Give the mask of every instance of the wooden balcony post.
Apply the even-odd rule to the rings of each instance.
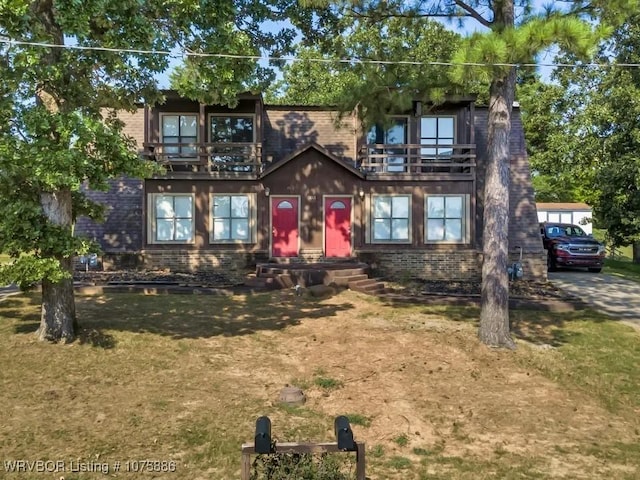
[[[204,166],[206,171],[210,171],[210,164],[206,149],[204,145],[206,141],[206,124],[205,105],[199,101],[199,126],[198,145],[197,149],[198,155],[198,163],[203,166]]]

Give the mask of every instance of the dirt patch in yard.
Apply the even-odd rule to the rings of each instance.
[[[513,366],[514,356],[525,362],[531,351],[525,346],[515,353],[490,350],[476,341],[476,324],[450,322],[435,312],[410,309],[396,312],[391,318],[365,297],[349,298],[356,304],[358,313],[336,326],[337,319],[324,319],[297,326],[289,332],[292,338],[283,357],[295,359],[299,377],[306,379],[322,376],[336,379],[344,387],[329,390],[313,385],[307,390],[308,406],[334,416],[348,412],[360,414],[371,421],[367,429],[355,427],[359,437],[374,445],[381,444],[387,450],[419,460],[412,450],[441,448],[448,456],[490,458],[498,452],[552,459],[556,449],[569,449],[589,439],[601,442],[630,440],[635,437],[623,420],[612,420],[609,413],[576,391],[570,392],[540,375],[536,370]],[[403,436],[407,440],[401,447],[395,440]],[[546,351],[545,355],[554,356],[558,352]],[[587,457],[580,462],[591,463]]]

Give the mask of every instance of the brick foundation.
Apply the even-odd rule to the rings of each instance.
[[[144,269],[166,269],[178,272],[215,272],[222,275],[232,282],[244,280],[249,268],[261,261],[266,261],[266,255],[239,252],[231,250],[225,251],[220,250],[216,251],[164,250],[146,250],[142,252]]]
[[[546,253],[543,249],[542,251],[528,252],[523,252],[522,262],[524,275],[523,280],[541,282],[545,282],[548,280],[547,271],[547,257]],[[519,253],[515,253],[511,252],[509,256],[509,262],[511,263],[519,261]]]
[[[371,252],[360,252],[357,257],[362,261],[371,265],[382,275],[398,279],[410,277],[435,280],[468,280],[480,281],[482,274],[482,252],[473,250],[445,252],[421,251]],[[546,258],[543,252],[524,252],[522,261],[524,273],[523,280],[532,281],[547,281]],[[509,255],[509,264],[519,260],[519,253]]]
[[[418,278],[436,280],[470,280],[479,281],[481,277],[482,253],[475,250],[460,250],[453,252],[443,252],[408,250],[399,250],[394,252],[366,251],[357,252],[357,260],[369,264],[372,268],[374,274],[397,279]],[[179,272],[209,271],[224,275],[230,281],[240,281],[244,279],[248,271],[255,267],[256,263],[267,262],[269,258],[267,252],[247,253],[230,250],[204,251],[190,250],[145,250],[135,255],[129,254],[121,260],[116,253],[104,257],[103,267],[107,270],[120,267],[129,268],[163,269]],[[524,281],[547,281],[546,256],[543,252],[523,252]],[[283,259],[282,263],[316,263],[342,260],[324,258],[321,250],[302,250],[298,257]],[[519,260],[519,253],[510,253],[509,264]]]
[[[481,254],[474,250],[447,252],[401,250],[393,252],[360,252],[358,256],[360,260],[369,264],[382,275],[396,279],[417,278],[436,280],[479,280],[481,276]]]

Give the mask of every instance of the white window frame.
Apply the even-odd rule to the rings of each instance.
[[[196,212],[195,195],[187,193],[153,193],[148,195],[147,215],[149,220],[147,221],[148,227],[147,232],[148,244],[194,244],[196,235]],[[189,240],[158,240],[156,236],[157,232],[157,224],[156,199],[159,197],[186,197],[191,198],[192,206],[191,218],[192,224],[192,238]]]
[[[256,217],[257,217],[256,206],[256,193],[241,193],[213,192],[209,196],[209,244],[250,244],[255,243],[257,226]],[[215,223],[214,211],[215,199],[217,196],[224,197],[246,197],[248,201],[248,217],[249,239],[215,239],[214,231]]]
[[[369,213],[370,211],[370,236],[369,236],[371,243],[378,244],[410,244],[412,241],[412,194],[371,194]],[[375,205],[376,199],[381,197],[386,197],[391,199],[401,197],[408,199],[408,217],[394,217],[397,218],[407,218],[408,227],[408,234],[406,239],[375,239],[375,224],[376,220],[375,213]],[[393,212],[390,218],[393,219]],[[391,228],[391,234],[394,232]]]
[[[419,117],[418,128],[418,136],[419,144],[421,148],[432,148],[436,150],[436,155],[440,155],[439,138],[441,138],[437,136],[432,139],[435,143],[429,144],[422,144],[423,139],[427,138],[423,136],[422,125],[422,118],[433,118],[437,121],[438,119],[449,118],[453,119],[453,139],[452,143],[454,146],[457,142],[457,117],[454,115],[423,115]],[[422,158],[429,158],[429,155],[424,155],[421,153]],[[436,135],[438,135],[439,130],[436,126]],[[441,145],[448,145],[446,142]]]
[[[471,228],[470,207],[470,194],[426,194],[424,200],[424,240],[425,244],[471,244],[470,235]],[[428,202],[429,198],[460,198],[462,204],[461,225],[461,240],[449,240],[445,239],[439,240],[434,240],[428,239],[428,223],[429,219]],[[446,223],[446,212],[443,218]]]
[[[186,156],[181,153],[167,153],[163,150],[163,154],[169,161],[174,162],[186,161],[190,162],[199,158],[198,153],[200,138],[200,122],[198,113],[190,112],[160,112],[160,123],[159,127],[160,139],[164,149],[165,146],[171,146],[175,144],[165,142],[164,137],[164,118],[172,116],[186,116],[195,117],[196,121],[196,136],[195,145],[196,153],[192,156]]]

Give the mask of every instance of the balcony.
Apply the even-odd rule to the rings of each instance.
[[[475,179],[476,161],[476,144],[440,144],[436,145],[420,144],[365,144],[361,150],[358,163],[361,170],[366,173],[368,178],[387,179],[459,179],[470,180]]]
[[[168,178],[207,176],[209,177],[234,178],[256,178],[264,167],[262,160],[262,146],[257,143],[144,143],[143,156],[166,167]]]

